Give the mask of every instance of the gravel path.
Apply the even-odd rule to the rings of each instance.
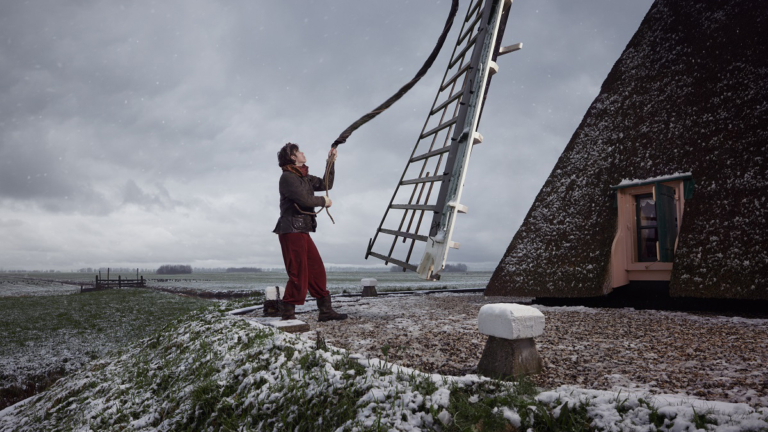
[[[685,394],[711,400],[746,403],[753,406],[768,406],[768,320],[720,317],[673,312],[535,306],[546,315],[545,333],[535,341],[544,360],[544,371],[533,380],[544,389],[567,384],[609,390],[617,386],[659,394]],[[372,357],[383,358],[382,348],[388,345],[389,361],[427,372],[455,375],[474,373],[487,338],[477,332],[477,313],[483,304],[516,301],[512,298],[486,297],[478,294],[436,294],[369,298],[335,298],[334,305],[337,310],[352,315],[346,322],[318,323],[309,303],[299,318],[309,323],[313,331],[304,335],[314,340],[317,330],[329,344]]]

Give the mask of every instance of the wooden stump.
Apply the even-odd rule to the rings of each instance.
[[[517,379],[524,376],[540,373],[542,369],[542,361],[532,338],[512,340],[489,336],[482,356],[478,365],[478,372],[485,376],[500,379]]]

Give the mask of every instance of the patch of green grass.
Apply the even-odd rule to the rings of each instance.
[[[345,352],[341,359],[333,363],[333,369],[341,371],[353,371],[355,375],[361,375],[366,373],[366,368],[360,364],[357,360],[349,358],[349,352]]]
[[[140,289],[116,289],[88,293],[59,296],[16,297],[0,297],[0,310],[5,311],[0,316],[0,334],[4,335],[0,348],[0,352],[38,342],[47,342],[55,332],[65,331],[69,334],[79,332],[86,337],[91,334],[118,335],[125,332],[133,340],[152,334],[159,328],[182,315],[210,304],[206,301]]]
[[[569,406],[568,402],[560,405],[560,412],[556,417],[546,406],[539,404],[535,405],[535,410],[528,410],[529,415],[524,418],[524,424],[535,431],[561,431],[566,432],[589,431],[593,430],[590,425],[592,421],[589,417],[587,412],[588,404],[584,403],[580,403],[573,407]]]
[[[470,387],[461,387],[454,385],[451,389],[450,403],[448,409],[453,415],[453,422],[447,430],[452,431],[460,431],[479,430],[491,432],[508,430],[509,421],[503,417],[503,413],[495,408],[500,404],[507,406],[512,406],[522,401],[520,396],[511,389],[506,392],[499,392],[487,382],[483,382]]]
[[[114,289],[81,294],[23,297],[0,297],[0,332],[3,336],[0,340],[0,380],[0,409],[45,389],[59,378],[98,358],[113,349],[119,348],[153,334],[172,321],[193,311],[210,306],[211,302],[141,289]],[[39,365],[25,361],[21,363],[21,358],[41,359]],[[32,391],[18,392],[19,387]]]
[[[693,421],[695,426],[697,430],[702,429],[707,430],[707,425],[717,425],[717,422],[715,418],[711,416],[712,411],[698,412],[693,407]]]
[[[417,374],[419,375],[412,375],[409,377],[412,384],[414,390],[424,395],[430,395],[435,392],[438,388],[437,384],[427,375]]]
[[[638,401],[641,406],[645,406],[649,411],[649,422],[654,425],[656,429],[662,428],[667,420],[667,417],[658,411],[658,409],[655,405],[648,401],[642,398],[638,399]]]
[[[617,394],[615,400],[614,399],[615,408],[619,415],[623,417],[626,413],[632,410],[631,406],[627,404],[629,398],[625,396],[622,399],[621,393],[621,389]]]
[[[305,371],[310,371],[324,363],[324,361],[318,357],[317,353],[309,352],[300,357],[298,361],[301,367]]]
[[[216,412],[219,401],[219,390],[217,385],[214,381],[209,379],[202,382],[194,387],[191,393],[192,416],[188,421],[189,426],[193,428],[199,423],[203,423],[210,418],[212,413]]]
[[[539,432],[563,431],[564,432],[592,430],[587,412],[587,404],[579,404],[573,407],[566,404],[560,404],[559,413],[555,415],[551,407],[534,399],[538,393],[532,381],[526,377],[522,378],[509,384],[491,381],[481,382],[469,387],[454,384],[451,388],[450,404],[447,410],[453,414],[453,423],[445,430],[450,431],[507,431],[514,430],[509,420],[504,417],[503,412],[499,407],[507,407],[517,412],[520,417],[520,430],[531,430]]]

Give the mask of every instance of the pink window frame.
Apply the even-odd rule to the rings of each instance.
[[[611,249],[610,266],[610,280],[606,287],[606,293],[614,288],[629,284],[632,281],[669,281],[672,273],[673,263],[669,262],[638,262],[636,207],[636,195],[653,193],[654,184],[648,184],[624,188],[616,190],[618,211],[618,218],[617,229]],[[678,219],[678,236],[675,242],[675,251],[677,250],[680,228],[682,224],[685,200],[684,195],[684,180],[673,180],[661,183],[676,190],[675,197]]]

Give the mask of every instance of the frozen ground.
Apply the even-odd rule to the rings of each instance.
[[[198,292],[207,293],[236,293],[263,292],[268,286],[285,286],[287,275],[282,272],[228,273],[223,272],[168,275],[142,274],[150,287],[156,287],[169,292],[186,293]],[[448,288],[484,288],[491,276],[491,272],[446,273],[440,281],[423,281],[413,277],[413,273],[391,272],[362,272],[352,271],[348,272],[334,271],[327,273],[328,288],[331,293],[358,292],[362,289],[360,279],[373,277],[378,279],[378,291],[418,290]],[[94,282],[95,274],[83,273],[0,273],[0,297],[69,294],[80,290],[78,285],[64,285],[54,281],[58,280],[90,284]],[[123,278],[136,278],[136,273],[120,273]],[[115,279],[118,273],[111,273],[110,278]],[[102,271],[102,276],[106,278],[106,273]]]
[[[62,376],[79,370],[85,365],[111,351],[123,348],[134,341],[160,330],[166,324],[177,317],[210,303],[200,300],[146,290],[132,289],[115,289],[84,294],[13,297],[0,297],[0,397],[0,408],[43,389]]]
[[[768,429],[768,409],[671,395],[648,395],[645,391],[619,392],[565,386],[539,393],[523,382],[516,385],[490,380],[472,374],[456,377],[431,374],[372,358],[366,358],[294,335],[285,334],[242,319],[214,312],[188,315],[174,327],[129,347],[124,354],[114,354],[93,363],[89,368],[59,381],[49,390],[0,412],[0,431],[81,430],[134,430],[157,431],[194,430],[289,430],[342,431],[393,430],[398,431],[525,430],[693,431],[697,430],[738,431],[759,431]]]
[[[580,307],[546,307],[534,305],[546,315],[545,333],[535,340],[544,361],[544,372],[534,379],[539,387],[554,388],[565,385],[574,385],[603,390],[627,389],[655,394],[675,394],[715,401],[743,403],[753,406],[768,407],[768,320],[627,309],[596,309]],[[382,347],[388,346],[389,359],[399,364],[427,372],[455,375],[473,374],[487,339],[477,331],[477,315],[481,305],[516,299],[470,295],[436,294],[428,295],[336,299],[337,310],[352,315],[348,321],[341,323],[317,323],[315,312],[300,313],[299,318],[308,322],[313,329],[304,336],[314,340],[317,331],[331,344],[372,357],[382,357]],[[312,309],[312,303],[308,303],[300,312]]]
[[[61,295],[71,294],[79,291],[79,286],[71,285],[40,280],[27,280],[17,277],[9,277],[4,275],[0,275],[0,297],[38,296]]]

